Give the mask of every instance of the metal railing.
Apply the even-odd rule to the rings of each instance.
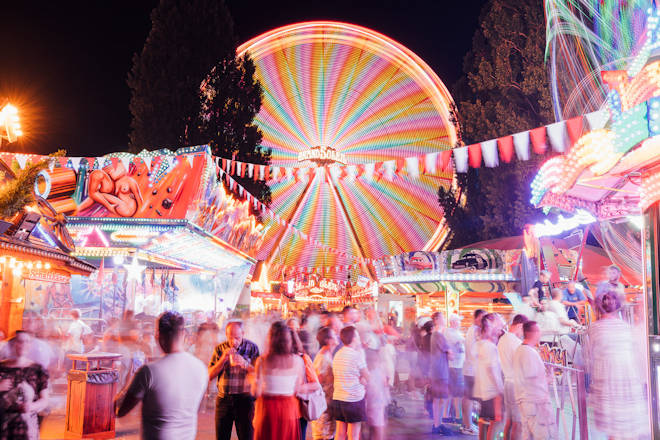
[[[545,362],[546,368],[551,374],[550,392],[553,403],[556,409],[556,424],[560,432],[563,432],[563,438],[574,440],[588,440],[589,437],[587,407],[587,395],[585,373],[582,369],[571,367],[553,363]]]

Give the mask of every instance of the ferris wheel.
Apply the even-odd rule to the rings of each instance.
[[[273,211],[308,238],[340,252],[329,252],[302,239],[289,228],[273,223],[269,229],[259,258],[286,266],[332,268],[349,264],[356,259],[369,259],[416,250],[433,250],[442,244],[447,232],[437,198],[438,186],[450,184],[453,174],[451,168],[420,176],[398,175],[391,179],[374,177],[371,171],[384,162],[405,160],[451,149],[456,144],[456,129],[451,116],[452,98],[443,83],[424,61],[399,43],[373,30],[346,23],[319,21],[299,23],[272,30],[245,43],[238,48],[238,55],[248,52],[255,62],[257,76],[263,88],[262,108],[254,120],[263,133],[262,146],[272,150],[271,166],[307,171],[304,179],[291,178],[270,180]],[[370,171],[369,179],[361,176],[365,168]],[[347,274],[327,271],[339,277]]]

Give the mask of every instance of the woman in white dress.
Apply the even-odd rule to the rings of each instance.
[[[600,316],[598,320],[590,325],[587,333],[588,339],[588,352],[591,368],[590,402],[593,409],[596,428],[606,434],[609,439],[635,439],[648,433],[647,404],[645,394],[643,367],[637,364],[637,348],[640,342],[635,340],[631,326],[620,318],[621,299],[616,291],[612,290],[599,295],[595,301],[596,308]]]

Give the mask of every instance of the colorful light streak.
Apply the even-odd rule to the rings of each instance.
[[[276,29],[252,39],[238,48],[239,55],[248,52],[254,60],[258,77],[264,90],[262,109],[255,119],[263,133],[262,146],[272,150],[271,164],[276,167],[299,167],[298,158],[315,147],[324,146],[335,149],[347,162],[346,170],[330,167],[302,179],[294,178],[271,181],[272,211],[305,235],[348,256],[322,251],[317,247],[305,245],[306,241],[295,234],[288,233],[276,249],[281,227],[271,227],[266,236],[260,260],[277,253],[274,263],[298,267],[341,266],[351,257],[375,258],[404,251],[424,248],[430,240],[445,236],[441,210],[436,202],[438,185],[449,185],[452,172],[433,177],[423,175],[413,180],[398,174],[389,179],[382,177],[383,170],[374,170],[372,179],[354,179],[355,165],[398,160],[451,149],[456,143],[455,128],[450,120],[451,96],[436,74],[414,53],[386,36],[362,27],[343,23],[323,21],[300,23]],[[330,173],[347,172],[349,178],[329,177]],[[340,213],[345,209],[348,220]]]

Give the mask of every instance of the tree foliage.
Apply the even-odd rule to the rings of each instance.
[[[172,148],[209,143],[215,154],[247,162],[267,164],[271,153],[260,148],[261,134],[252,122],[261,105],[261,87],[255,77],[255,67],[249,57],[236,58],[237,39],[234,34],[233,21],[223,0],[161,0],[151,15],[152,27],[142,51],[134,56],[133,65],[128,77],[128,83],[132,92],[130,110],[132,115],[130,139],[131,150],[138,151],[144,148]],[[270,191],[265,181],[255,182],[251,179],[236,177],[238,181],[264,203],[270,203]],[[204,82],[208,86],[202,94],[201,86]]]
[[[544,63],[545,37],[543,3],[535,0],[492,0],[485,5],[480,17],[480,25],[473,38],[473,47],[464,60],[464,77],[459,80],[454,89],[463,141],[469,144],[519,132],[552,122],[553,114],[546,67]],[[531,154],[530,161],[520,161],[515,158],[508,164],[502,163],[496,168],[471,169],[466,175],[458,176],[453,189],[439,188],[439,202],[447,214],[446,218],[453,234],[447,246],[459,247],[482,240],[521,234],[524,224],[532,222],[541,213],[530,204],[530,184],[544,157]],[[455,204],[461,194],[466,197],[464,205]]]

